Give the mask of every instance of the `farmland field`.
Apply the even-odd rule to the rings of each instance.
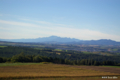
[[[4,63],[0,63],[0,67],[3,66],[14,66],[25,65],[38,64],[38,63]],[[40,64],[41,64],[43,63],[39,63]]]
[[[3,48],[8,46],[0,46],[0,48]]]
[[[105,67],[111,67],[116,68],[120,68],[120,66],[102,66]]]
[[[0,65],[1,65],[0,70],[0,77],[1,79],[5,79],[16,78],[17,80],[22,78],[24,80],[25,77],[25,80],[29,78],[29,79],[34,80],[34,78],[40,80],[38,79],[44,80],[48,80],[49,77],[49,80],[93,80],[93,78],[97,80],[103,79],[102,78],[102,76],[116,76],[119,77],[115,80],[118,80],[120,76],[120,73],[119,72],[115,72],[114,71],[114,68],[109,67],[109,68],[109,69],[113,69],[113,73],[111,70],[110,72],[106,71],[105,71],[108,67],[104,67],[102,69],[96,66],[80,66],[66,65],[54,64],[50,63],[50,64],[32,63],[7,63],[11,66],[6,65],[2,66],[3,64],[2,62]],[[120,68],[117,68],[119,71],[120,69]],[[115,71],[117,70],[115,68]],[[95,67],[96,69],[93,68]],[[5,64],[7,64],[6,62]],[[22,65],[19,65],[20,64]]]

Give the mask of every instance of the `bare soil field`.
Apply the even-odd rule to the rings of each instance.
[[[105,67],[101,68],[100,66],[100,68],[96,66],[76,66],[66,65],[50,64],[41,64],[37,63],[39,64],[22,65],[12,66],[1,66],[0,69],[0,79],[21,79],[26,80],[28,78],[32,80],[31,78],[40,78],[42,80],[47,80],[48,78],[52,80],[69,80],[67,79],[72,80],[80,80],[79,77],[83,78],[82,80],[93,80],[93,78],[86,79],[85,77],[95,77],[99,78],[95,80],[100,80],[102,76],[117,76],[119,77],[115,80],[119,80],[120,78],[119,79],[120,74],[116,71],[116,72],[114,72],[114,68],[113,69],[112,71],[106,72],[105,68],[106,69],[112,69],[112,68]],[[107,79],[102,79],[105,80]],[[115,69],[116,70],[116,67]],[[63,79],[64,78],[66,79]]]

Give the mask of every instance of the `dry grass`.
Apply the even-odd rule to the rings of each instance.
[[[120,74],[107,72],[97,71],[92,70],[88,69],[78,68],[72,67],[65,65],[49,64],[32,64],[30,65],[11,66],[6,66],[0,67],[0,78],[36,78],[34,77],[38,78],[42,77],[47,78],[47,77],[52,78],[56,77],[55,78],[59,77],[57,78],[64,77],[69,77],[67,78],[71,77],[73,78],[74,77],[78,77],[83,76],[81,77],[88,76],[101,76],[110,75],[108,76],[113,75],[120,75]]]

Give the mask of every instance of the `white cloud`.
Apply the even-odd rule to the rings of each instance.
[[[10,21],[0,20],[0,23],[5,24],[16,25],[21,26],[25,26],[34,27],[38,27],[38,25],[28,23],[20,22]]]
[[[115,35],[111,35],[99,32],[100,31],[94,31],[86,29],[82,29],[68,28],[56,27],[58,28],[54,29],[55,30],[57,34],[56,35],[64,37],[76,38],[79,39],[88,40],[92,40],[105,39],[110,39],[118,41],[120,41],[120,36]],[[55,35],[54,31],[53,34],[54,35]]]
[[[67,26],[72,27],[74,27],[70,25],[58,24],[45,21],[39,21],[28,19],[23,18],[19,18],[20,20],[32,22],[39,23],[40,25],[43,24],[47,26],[57,27],[55,26],[64,27],[69,27]]]
[[[37,21],[43,24],[44,24],[46,25],[36,24],[35,23],[33,24],[29,23],[21,22],[10,21],[0,20],[0,29],[3,30],[4,30],[4,32],[0,32],[0,38],[34,38],[43,37],[47,37],[53,35],[59,36],[62,37],[66,37],[75,38],[83,40],[91,40],[106,39],[110,39],[118,41],[120,41],[120,36],[107,34],[106,33],[102,33],[98,31],[96,31],[85,29],[79,29],[67,26],[68,25],[60,24],[55,24],[47,22]],[[48,26],[49,24],[49,28]],[[3,26],[5,27],[2,27]],[[9,37],[8,36],[9,34]]]

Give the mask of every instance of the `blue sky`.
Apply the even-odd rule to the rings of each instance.
[[[76,38],[82,40],[90,40],[107,39],[111,39],[116,41],[120,41],[120,0],[0,0],[0,38],[3,39],[12,39],[31,38],[46,37],[54,35],[57,36],[63,37]]]

